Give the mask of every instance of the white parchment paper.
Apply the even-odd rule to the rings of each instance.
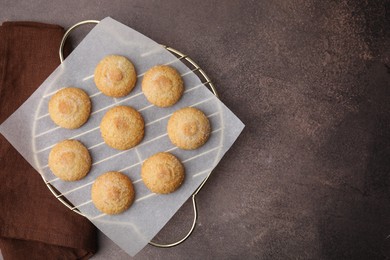
[[[42,176],[54,186],[102,231],[130,255],[135,255],[152,239],[190,196],[217,164],[236,139],[244,127],[243,123],[201,83],[200,79],[184,64],[168,51],[154,41],[126,26],[110,18],[105,18],[93,29],[70,55],[47,79],[19,109],[0,126],[0,131],[9,141]],[[145,138],[137,147],[126,151],[119,151],[106,146],[101,137],[99,127],[100,121],[107,110],[117,105],[128,105],[138,110],[144,118],[146,126]],[[96,209],[91,201],[90,192],[93,181],[100,175],[108,171],[120,171],[130,177],[133,182],[137,197],[131,208],[122,214],[111,216],[103,214]],[[179,150],[171,143],[166,132],[167,121],[173,112],[185,106],[192,106],[201,109],[209,118],[212,128],[212,133],[208,142],[199,149],[192,151]],[[150,156],[160,151],[169,151],[183,162],[186,172],[185,183],[175,192],[168,195],[157,195],[149,191],[144,185],[140,176],[141,163]],[[128,96],[116,99],[108,97],[100,93],[94,84],[93,77],[94,68],[103,57],[111,54],[122,55],[130,59],[136,67],[138,78],[136,87]],[[87,123],[77,130],[62,129],[52,122],[48,114],[48,100],[58,90],[69,85],[85,90],[90,96],[92,103],[92,113]],[[75,139],[81,141],[89,149],[93,162],[92,169],[85,179],[74,182],[64,182],[55,177],[47,166],[49,152],[56,143],[65,139]],[[143,95],[141,89],[142,76],[151,67],[160,64],[168,64],[177,69],[184,79],[185,92],[181,100],[171,108],[159,108],[150,104]]]

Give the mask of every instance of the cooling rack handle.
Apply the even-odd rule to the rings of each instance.
[[[193,219],[193,221],[190,229],[185,236],[181,239],[175,242],[168,244],[161,244],[156,242],[150,241],[149,244],[156,247],[163,248],[168,248],[176,246],[182,243],[191,235],[194,230],[195,229],[198,215],[196,201],[196,194],[192,195],[193,213],[194,214]]]
[[[196,201],[196,196],[202,188],[210,176],[212,172],[205,178],[192,195],[193,213],[194,214],[192,224],[190,229],[184,237],[177,241],[172,243],[166,244],[161,244],[156,242],[150,241],[149,244],[156,247],[163,248],[168,248],[176,246],[184,242],[191,235],[195,228],[198,216]],[[176,55],[180,57],[180,59],[184,59],[196,69],[193,71],[198,71],[205,80],[203,84],[210,88],[214,95],[218,97],[218,94],[216,88],[207,75],[199,66],[199,65],[186,55],[175,49],[171,47],[164,46],[167,50]],[[100,22],[97,20],[86,20],[75,24],[66,31],[61,41],[59,51],[59,55],[61,63],[64,61],[63,50],[66,41],[71,32],[80,26],[87,24],[97,24]],[[83,214],[79,210],[69,205],[66,201],[59,200],[69,208],[83,216]],[[58,195],[54,190],[50,189],[54,195]]]
[[[63,53],[63,49],[66,41],[70,33],[75,29],[80,26],[87,24],[97,24],[100,22],[97,20],[86,20],[75,24],[68,29],[65,33],[61,41],[59,51],[59,55],[61,63],[64,61]]]

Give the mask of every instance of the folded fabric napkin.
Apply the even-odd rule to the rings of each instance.
[[[4,137],[0,135],[0,248],[4,259],[87,259],[95,253],[97,248],[97,232],[95,227],[85,218],[71,211],[53,196],[44,183],[41,177],[30,165],[8,142]],[[58,50],[64,31],[59,26],[28,22],[5,22],[0,28],[0,124],[20,106],[50,74],[59,64]]]

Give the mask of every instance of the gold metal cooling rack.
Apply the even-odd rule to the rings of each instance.
[[[181,61],[193,72],[201,79],[203,85],[204,85],[210,89],[214,95],[218,97],[218,94],[216,88],[202,68],[194,61],[190,57],[175,49],[164,45],[162,45],[164,48],[176,56],[177,60]],[[193,219],[192,224],[189,231],[185,235],[185,236],[175,242],[170,243],[166,244],[162,244],[151,241],[148,243],[151,245],[162,248],[166,248],[173,247],[180,244],[186,240],[190,236],[194,230],[196,225],[198,214],[196,200],[196,196],[204,186],[210,176],[212,172],[212,170],[201,183],[192,195],[191,197],[193,208]],[[47,181],[43,175],[41,175],[49,189],[58,200],[71,210],[85,217],[86,217],[83,213],[70,203],[63,194],[56,190],[54,186],[49,183],[52,181]],[[61,63],[64,61],[63,50],[66,41],[71,32],[77,28],[83,25],[90,24],[97,24],[100,22],[97,20],[85,20],[74,25],[67,30],[64,35],[61,42],[59,50],[59,55]]]

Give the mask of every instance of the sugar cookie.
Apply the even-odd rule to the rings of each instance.
[[[139,112],[132,108],[127,106],[118,106],[110,109],[104,116],[100,125],[100,129],[102,137],[106,144],[113,148],[121,150],[126,150],[131,148],[135,146],[141,142],[144,136],[144,121],[142,116]]]
[[[79,180],[83,178],[87,175],[90,170],[91,166],[91,158],[87,148],[77,140],[64,140],[54,146],[50,152],[49,157],[48,163],[49,167],[53,173],[55,175],[62,180],[67,181],[74,181]]]
[[[184,168],[181,162],[173,155],[169,153],[165,152],[161,152],[154,155],[150,157],[143,163],[141,171],[141,176],[144,183],[148,189],[155,193],[163,194],[167,194],[173,192],[178,189],[181,185],[185,177]]]
[[[90,114],[91,108],[91,102],[89,96],[82,90],[78,88],[72,87],[68,87],[60,90],[55,94],[51,98],[49,102],[49,114],[51,118],[58,126],[69,129],[73,129],[81,127],[88,119]]]
[[[119,172],[107,172],[96,179],[92,186],[91,193],[92,200],[96,208],[102,212],[110,215],[117,214],[121,213],[128,209],[132,204],[134,200],[135,194],[133,185],[129,177]]]
[[[108,96],[113,97],[122,97],[128,95],[135,86],[137,79],[136,72],[134,66],[131,61],[126,58],[122,56],[116,55],[109,55],[102,59],[98,64],[95,69],[94,76],[94,80],[97,87],[102,93]]]
[[[167,131],[171,142],[181,149],[190,150],[196,149],[205,144],[209,137],[211,129],[209,120],[208,119],[203,112],[198,109],[190,107],[186,107],[179,110],[173,113],[168,122]]]
[[[184,90],[183,81],[181,77],[177,71],[173,68],[169,66],[164,65],[160,65],[150,68],[145,74],[143,78],[142,85],[142,90],[145,96],[149,102],[159,107],[168,107],[173,105],[178,102],[182,95]]]

